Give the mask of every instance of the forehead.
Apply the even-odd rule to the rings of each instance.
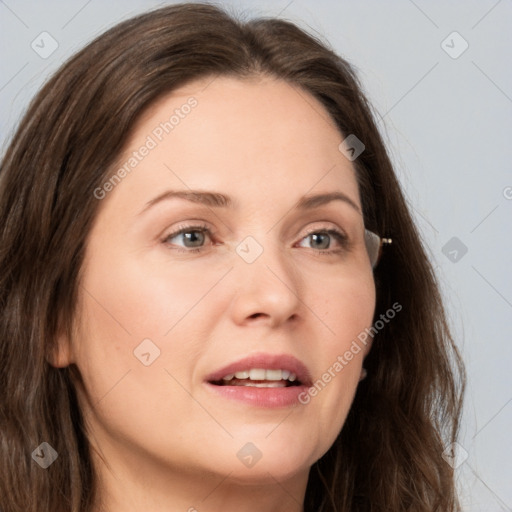
[[[133,194],[149,199],[167,188],[218,190],[236,198],[244,197],[246,201],[267,201],[269,207],[288,198],[291,203],[307,193],[342,191],[360,205],[355,169],[337,148],[344,138],[322,104],[307,92],[283,81],[265,77],[242,79],[227,77],[211,77],[187,85],[162,98],[150,107],[137,122],[130,139],[114,170],[136,158],[128,176],[112,195]]]

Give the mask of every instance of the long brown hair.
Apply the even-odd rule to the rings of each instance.
[[[97,485],[73,382],[78,372],[77,367],[55,368],[48,364],[59,332],[71,332],[78,296],[79,278],[86,240],[100,203],[93,192],[112,175],[112,168],[140,114],[160,97],[194,79],[227,75],[243,78],[264,74],[282,79],[319,99],[344,135],[355,134],[366,146],[355,162],[366,228],[394,239],[374,272],[377,289],[376,318],[398,302],[404,310],[374,336],[373,346],[365,361],[369,376],[360,384],[349,415],[336,442],[311,470],[305,501],[305,511],[459,511],[451,466],[442,458],[444,448],[457,439],[464,386],[464,367],[448,328],[436,279],[398,183],[370,107],[350,64],[291,23],[271,18],[240,22],[210,4],[181,4],[162,8],[123,22],[99,37],[62,66],[33,100],[7,150],[0,170],[0,423],[0,509],[4,512],[91,512]],[[60,456],[44,471],[30,457],[41,441],[48,441]]]

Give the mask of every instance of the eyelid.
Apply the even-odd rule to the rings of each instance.
[[[307,228],[306,232],[301,238],[301,239],[313,233],[322,232],[335,231],[344,236],[348,238],[347,232],[336,225],[329,221],[325,221],[325,223],[329,223],[331,225],[329,226],[324,225],[322,226],[317,226],[309,228]],[[321,224],[322,221],[317,222]]]

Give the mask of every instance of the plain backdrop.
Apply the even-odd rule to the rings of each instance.
[[[454,334],[465,359],[468,375],[468,388],[456,471],[465,511],[512,511],[512,444],[509,438],[512,422],[512,242],[512,65],[512,2],[508,0],[455,1],[397,0],[393,1],[285,0],[227,0],[217,2],[246,17],[276,16],[293,21],[325,41],[355,66],[367,93],[378,113],[379,124],[391,152],[397,173],[435,265],[442,286]],[[135,14],[170,2],[134,0],[45,0],[0,0],[0,149],[3,154],[24,110],[43,82],[74,52],[106,29]]]

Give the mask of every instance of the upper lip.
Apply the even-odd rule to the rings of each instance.
[[[305,364],[292,355],[284,354],[270,354],[261,353],[251,355],[229,364],[215,371],[206,377],[205,381],[212,382],[221,381],[224,376],[238,372],[255,368],[272,369],[278,369],[287,370],[295,374],[301,385],[309,386],[311,383],[311,376]]]

